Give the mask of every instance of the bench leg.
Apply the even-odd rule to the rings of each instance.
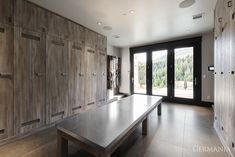
[[[68,140],[61,136],[61,134],[58,130],[57,135],[57,156],[60,157],[68,157]]]
[[[162,104],[159,104],[158,107],[158,116],[161,116],[162,110]]]
[[[142,123],[142,135],[146,136],[148,131],[148,118],[146,118]]]

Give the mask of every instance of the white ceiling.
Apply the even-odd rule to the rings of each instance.
[[[183,9],[179,8],[179,4],[183,0],[29,0],[43,7],[53,11],[93,30],[107,36],[110,44],[119,47],[125,47],[141,45],[183,37],[197,35],[212,30],[214,21],[214,8],[217,0],[196,0],[196,3],[191,7]],[[198,14],[203,12],[205,13],[202,19],[194,20],[192,19],[192,15]],[[110,26],[114,29],[108,31],[103,30],[103,26]],[[113,38],[114,35],[120,35],[120,39]],[[103,22],[101,26],[96,23],[100,21]],[[130,14],[130,10],[134,10],[134,14]]]

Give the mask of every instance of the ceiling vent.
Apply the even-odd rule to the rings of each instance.
[[[193,20],[200,19],[202,18],[205,13],[201,13],[199,14],[193,15]]]

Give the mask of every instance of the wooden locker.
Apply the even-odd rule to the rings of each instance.
[[[229,119],[230,124],[230,128],[229,139],[230,139],[229,144],[230,149],[234,156],[235,156],[235,121],[235,101],[234,97],[235,93],[235,58],[235,52],[234,54],[235,48],[235,13],[235,0],[233,0],[232,3],[231,16],[230,20],[231,24],[231,31],[230,29],[231,35],[231,40],[230,45],[231,43],[231,49],[230,53],[231,57],[230,56],[231,68],[231,77],[230,94],[230,105],[231,103],[230,110],[230,115],[229,113],[230,121]]]
[[[69,23],[67,19],[54,13],[48,11],[47,14],[47,27],[46,25],[47,29],[47,32],[49,35],[56,36],[63,38],[63,39],[68,38],[69,38],[68,23]]]
[[[96,105],[96,95],[97,81],[96,83],[97,77],[97,54],[96,50],[86,46],[85,49],[85,57],[86,65],[85,69],[86,73],[85,78],[86,82],[85,91],[85,107],[86,111],[88,109],[94,108]]]
[[[20,28],[15,28],[14,33],[14,94],[14,98],[15,120],[15,128],[16,134],[23,133],[27,132],[33,129],[41,127],[45,124],[44,114],[45,110],[45,86],[46,76],[45,67],[46,63],[45,42],[45,35],[42,33],[35,32]]]
[[[81,26],[80,25],[75,23],[71,21],[68,21],[69,38],[69,39],[73,41],[78,41],[84,44],[85,40],[85,28]]]
[[[0,23],[9,24],[13,24],[13,0],[0,0]]]
[[[94,32],[88,29],[85,29],[85,70],[85,78],[86,82],[85,89],[85,109],[87,110],[96,107],[96,97],[97,81],[96,83],[97,77],[97,57],[98,57],[96,49],[97,41],[97,34]]]
[[[64,118],[68,115],[68,111],[69,97],[68,99],[69,93],[69,88],[68,79],[69,72],[68,67],[69,69],[68,60],[68,44],[67,40],[65,40],[59,37],[47,35],[46,48],[47,46],[46,54],[47,52],[46,70],[46,74],[47,78],[46,83],[46,89],[47,97],[46,101],[47,107],[46,106],[47,118],[47,123],[52,123]]]
[[[46,23],[47,21],[46,10],[39,7],[34,4],[29,2],[25,0],[15,0],[15,15],[14,22],[15,20],[15,25],[19,27],[25,28],[29,30],[43,32],[47,31],[46,30]]]
[[[102,36],[103,35],[98,35],[97,48],[98,57],[97,68],[97,105],[100,106],[104,105],[106,103],[107,97],[107,42],[106,37]]]
[[[69,59],[70,63],[69,74],[69,87],[70,91],[69,96],[69,105],[70,115],[73,115],[79,113],[84,107],[84,103],[85,85],[84,87],[85,80],[84,61],[84,52],[85,54],[84,48],[84,44],[80,42],[76,41],[70,41],[69,44]]]
[[[13,42],[13,28],[9,26],[2,24],[0,24],[0,140],[13,136],[13,130],[14,132],[13,123],[13,112],[14,114],[13,105],[13,46],[11,45]]]
[[[215,121],[215,127],[218,129],[220,129],[220,106],[218,101],[219,93],[219,69],[218,56],[219,39],[217,38],[215,39],[214,50],[215,53],[214,58],[214,64],[215,68],[214,75],[215,80],[214,81],[214,90],[215,88],[214,93],[214,108],[215,112],[213,113],[215,113],[214,117]]]
[[[90,47],[92,49],[96,49],[97,41],[97,33],[94,32],[86,28],[85,29],[85,43],[86,47]]]

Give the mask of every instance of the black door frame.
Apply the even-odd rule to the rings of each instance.
[[[167,42],[163,43],[137,47],[130,48],[130,64],[131,69],[130,74],[130,84],[131,94],[134,94],[134,88],[132,80],[134,73],[133,69],[134,69],[133,65],[134,59],[134,54],[146,52],[147,55],[146,78],[147,89],[146,94],[148,95],[152,95],[152,53],[153,51],[164,50],[168,50],[167,77],[168,92],[168,96],[163,98],[164,101],[192,104],[196,104],[201,102],[201,37],[195,37],[197,38],[192,38],[174,41]],[[196,76],[197,80],[196,81],[197,85],[195,87],[195,81],[194,84],[194,99],[175,98],[174,95],[174,49],[177,48],[181,48],[183,47],[194,47],[194,79]]]

